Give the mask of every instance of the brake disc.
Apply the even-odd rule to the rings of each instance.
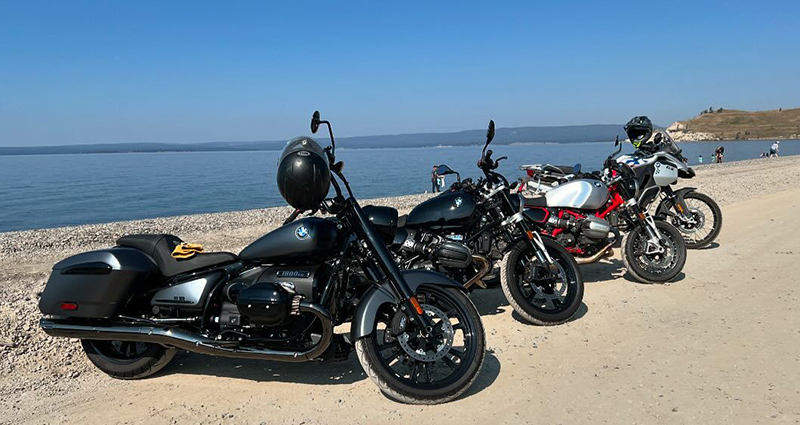
[[[398,336],[398,340],[402,349],[412,358],[419,361],[428,362],[434,362],[444,357],[453,346],[454,336],[454,330],[446,314],[441,310],[436,307],[426,304],[420,304],[424,312],[432,319],[438,318],[442,321],[436,326],[441,326],[442,330],[442,340],[438,342],[434,350],[418,348],[411,347],[412,338],[407,331]]]

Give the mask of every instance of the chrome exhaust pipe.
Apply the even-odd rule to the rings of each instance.
[[[486,257],[478,255],[472,255],[473,261],[480,264],[480,268],[476,275],[467,281],[463,286],[468,289],[474,284],[484,289],[486,288],[486,284],[481,279],[490,271],[490,263]]]
[[[242,347],[232,341],[218,341],[189,332],[178,327],[145,326],[112,324],[106,325],[99,324],[85,325],[50,319],[40,319],[40,325],[44,332],[51,336],[95,340],[114,340],[153,343],[185,350],[196,353],[226,357],[291,362],[303,362],[315,359],[325,352],[333,339],[333,323],[328,310],[317,304],[300,302],[300,311],[313,314],[321,321],[323,330],[320,340],[313,348],[300,352],[273,350]]]

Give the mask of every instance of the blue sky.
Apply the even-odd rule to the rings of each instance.
[[[721,2],[383,2],[17,1],[0,0],[0,147],[82,143],[135,142],[194,142],[228,140],[276,140],[307,133],[309,117],[316,108],[333,121],[340,136],[449,131],[482,128],[490,117],[502,126],[622,123],[633,115],[646,114],[662,125],[690,117],[708,106],[744,109],[800,107],[800,1]]]

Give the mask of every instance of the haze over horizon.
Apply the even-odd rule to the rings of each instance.
[[[490,117],[500,128],[625,123],[631,116],[645,114],[661,125],[689,118],[708,106],[752,110],[797,107],[800,102],[800,56],[786,53],[796,50],[800,32],[793,21],[800,13],[799,2],[676,2],[667,7],[636,2],[595,3],[586,1],[543,5],[515,2],[487,5],[479,3],[437,4],[420,3],[402,8],[370,3],[270,3],[156,2],[118,3],[35,1],[25,3],[2,1],[0,7],[0,145],[25,147],[49,145],[152,142],[175,143],[282,140],[308,132],[309,115],[316,109],[333,122],[338,137],[423,133],[440,133],[483,128]]]

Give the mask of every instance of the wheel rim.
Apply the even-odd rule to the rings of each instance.
[[[372,339],[377,356],[383,367],[405,385],[419,390],[436,389],[451,385],[460,379],[467,371],[477,355],[477,344],[473,321],[464,307],[450,295],[443,290],[431,288],[421,288],[416,295],[424,311],[432,320],[436,333],[440,335],[435,338],[426,338],[419,335],[417,328],[408,321],[404,313],[398,311],[385,314],[378,318],[378,327],[376,337]]]
[[[702,242],[713,233],[717,225],[717,219],[712,208],[705,202],[699,199],[686,197],[684,200],[689,212],[692,216],[694,222],[682,221],[679,217],[675,216],[672,221],[675,226],[679,230],[686,241],[691,244],[697,244]]]
[[[149,344],[144,342],[122,341],[89,341],[96,352],[109,362],[123,364],[134,362],[142,358],[149,348]]]
[[[646,254],[646,249],[649,238],[644,230],[640,227],[633,236],[633,256],[639,268],[651,274],[660,275],[669,273],[678,263],[677,246],[677,242],[671,233],[660,230],[662,238],[666,240],[666,244],[660,242],[660,247],[664,248],[664,252],[655,254]]]
[[[577,283],[577,279],[568,272],[563,259],[550,253],[555,263],[548,267],[543,267],[529,248],[526,252],[522,252],[514,268],[514,280],[520,293],[528,305],[539,311],[550,314],[558,313],[570,307],[574,301]]]

